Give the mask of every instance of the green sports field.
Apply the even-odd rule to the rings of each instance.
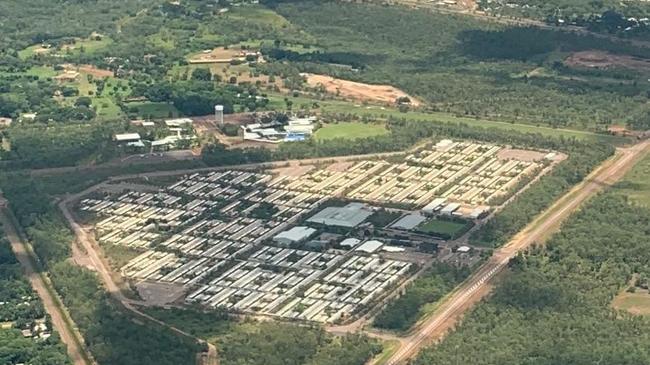
[[[316,132],[314,136],[317,140],[326,140],[339,138],[352,139],[365,138],[388,134],[390,132],[383,126],[384,125],[348,122],[350,123],[342,123],[325,125]]]
[[[454,237],[459,233],[465,229],[468,223],[458,222],[452,221],[435,218],[425,222],[417,228],[420,231],[426,233],[441,235],[445,236]]]

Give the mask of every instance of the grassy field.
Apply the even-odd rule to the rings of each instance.
[[[106,244],[101,246],[102,247],[110,264],[113,269],[118,271],[130,261],[142,253],[143,252],[128,247],[117,245],[110,244]]]
[[[375,357],[373,365],[382,365],[386,364],[391,357],[400,347],[399,341],[395,340],[389,341],[384,341],[383,346],[383,351]]]
[[[73,47],[70,51],[73,54],[77,54],[82,53],[82,48],[84,53],[90,54],[107,47],[113,43],[113,40],[107,37],[103,37],[101,40],[85,39],[81,40],[77,40]]]
[[[638,163],[627,175],[624,180],[619,183],[614,187],[614,191],[620,194],[625,195],[635,202],[645,206],[650,207],[650,153],[645,158]]]
[[[650,295],[647,290],[643,290],[637,289],[636,293],[624,292],[619,294],[614,300],[612,304],[613,307],[618,309],[625,310],[633,314],[638,315],[642,315],[646,316],[650,315]]]
[[[464,229],[468,225],[465,223],[450,221],[435,218],[425,222],[417,228],[418,230],[425,233],[437,234],[448,235],[453,237]]]
[[[40,66],[34,66],[29,69],[25,72],[14,72],[0,71],[0,76],[20,75],[37,76],[42,79],[53,77],[58,74],[54,69],[50,67]]]
[[[321,111],[329,113],[347,113],[356,115],[373,117],[382,120],[389,118],[405,118],[411,120],[433,121],[443,123],[462,123],[469,126],[512,130],[524,133],[537,133],[549,137],[562,137],[590,141],[601,141],[616,145],[620,145],[628,142],[628,138],[571,129],[556,128],[526,124],[514,123],[455,116],[449,113],[437,112],[424,112],[414,111],[403,113],[396,109],[377,106],[359,106],[349,102],[338,100],[317,100],[305,97],[289,97],[293,104],[293,109],[298,109],[299,107],[310,108],[316,103]],[[284,94],[269,94],[269,108],[279,110],[285,110]]]
[[[120,118],[122,115],[122,111],[112,98],[108,97],[96,97],[92,99],[92,106],[96,107],[98,119],[103,120],[114,120]]]
[[[283,16],[271,10],[261,6],[247,6],[245,7],[232,8],[231,12],[227,15],[232,19],[251,22],[268,25],[276,27],[287,27],[292,25]]]
[[[174,105],[162,102],[133,102],[127,104],[128,110],[133,110],[137,109],[136,115],[141,118],[156,119],[162,119],[171,117],[174,118],[180,115],[179,111],[174,107]]]
[[[81,54],[83,48],[83,53],[91,54],[97,51],[107,47],[113,43],[113,40],[107,37],[103,37],[101,40],[85,39],[77,39],[74,45],[70,45],[68,50],[65,49],[59,50],[53,48],[43,51],[44,54],[68,54],[76,55]],[[42,44],[36,44],[21,50],[18,53],[19,58],[25,60],[35,55],[38,51],[42,49]]]
[[[318,130],[314,135],[315,139],[320,140],[320,141],[338,138],[350,139],[365,138],[388,134],[389,132],[385,127],[381,125],[361,123],[339,123],[335,124],[326,125]]]

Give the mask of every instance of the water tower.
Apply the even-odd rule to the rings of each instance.
[[[215,108],[215,119],[218,125],[223,125],[224,123],[224,106],[222,105],[216,105]]]

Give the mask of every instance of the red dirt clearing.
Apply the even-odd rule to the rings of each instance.
[[[622,67],[642,71],[650,71],[650,60],[641,58],[624,55],[617,55],[599,51],[583,51],[579,52],[575,52],[564,61],[566,65],[576,67],[582,67],[603,69],[615,67]]]
[[[303,74],[310,86],[315,87],[322,85],[328,93],[340,95],[345,98],[360,101],[379,102],[385,104],[395,104],[396,100],[401,97],[408,97],[411,101],[411,105],[418,106],[422,103],[416,99],[401,90],[389,85],[374,85],[333,78],[333,77],[325,75],[309,74]]]

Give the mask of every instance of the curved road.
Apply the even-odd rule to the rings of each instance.
[[[58,206],[72,229],[78,241],[82,246],[86,252],[90,261],[95,269],[109,294],[116,300],[122,304],[124,308],[138,316],[152,322],[167,328],[180,335],[191,338],[208,347],[208,351],[202,358],[200,363],[204,365],[219,365],[217,350],[215,346],[182,330],[170,325],[147,314],[138,309],[134,304],[140,304],[140,302],[134,301],[124,296],[122,292],[111,276],[111,271],[106,266],[93,246],[94,240],[74,219],[67,205],[72,199],[71,197],[60,202]]]

